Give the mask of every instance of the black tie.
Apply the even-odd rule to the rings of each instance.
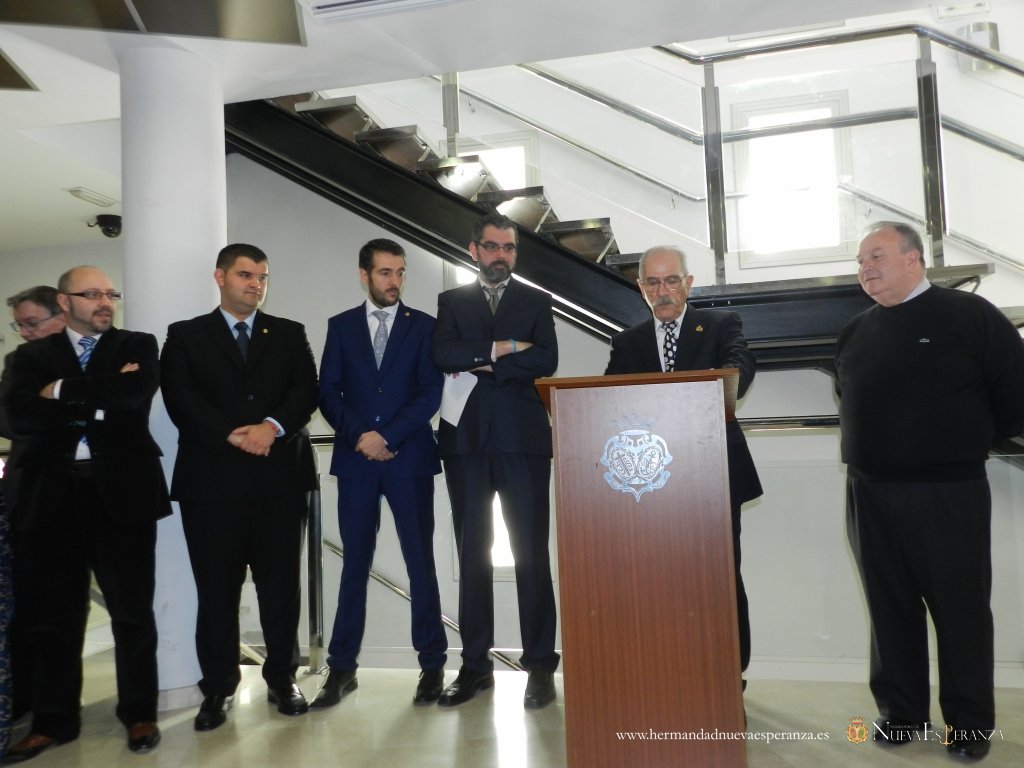
[[[240,321],[234,326],[238,333],[236,341],[243,360],[243,361],[247,360],[247,354],[250,340],[248,327],[246,323]]]

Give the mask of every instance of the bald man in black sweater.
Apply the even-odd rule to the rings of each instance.
[[[872,637],[870,686],[880,712],[873,738],[893,746],[928,737],[930,695],[926,610],[931,613],[938,645],[940,700],[946,731],[939,731],[951,754],[977,760],[988,754],[994,723],[994,634],[991,608],[991,497],[984,463],[996,439],[1020,434],[1024,428],[1024,344],[1017,329],[990,303],[974,294],[931,286],[926,278],[920,236],[906,225],[881,221],[861,242],[858,257],[860,285],[878,304],[855,317],[839,335],[836,360],[836,389],[839,394],[843,460],[848,464],[847,499],[848,536],[859,567],[871,620]]]

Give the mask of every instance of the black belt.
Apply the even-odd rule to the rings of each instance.
[[[72,463],[71,476],[74,478],[93,478],[93,466],[91,460],[78,460]]]

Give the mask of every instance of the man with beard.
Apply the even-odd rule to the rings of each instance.
[[[456,706],[494,685],[493,662],[488,654],[494,641],[492,541],[494,495],[499,497],[514,557],[523,652],[520,661],[529,673],[524,702],[526,708],[541,708],[556,699],[553,673],[560,659],[554,648],[556,613],[549,558],[549,487],[552,451],[550,422],[533,380],[554,374],[558,355],[550,295],[510,278],[517,262],[517,232],[512,220],[494,214],[478,221],[473,228],[468,252],[480,268],[479,281],[440,294],[433,348],[434,361],[446,374],[476,377],[457,425],[441,419],[438,444],[445,467],[460,566],[460,595],[459,616],[463,662],[457,679],[440,695],[440,706]]]
[[[687,271],[685,256],[681,250],[667,246],[656,246],[643,253],[640,260],[638,284],[653,314],[653,318],[612,337],[610,358],[605,374],[618,374],[718,368],[737,368],[739,372],[738,398],[745,394],[755,375],[755,359],[745,343],[740,317],[733,312],[697,309],[686,304],[694,278]],[[760,496],[763,491],[743,434],[737,421],[726,423],[726,431],[741,673],[749,666],[751,645],[748,603],[741,575],[741,505]]]
[[[28,440],[15,468],[21,473],[16,528],[22,532],[31,600],[27,608],[34,653],[31,732],[7,754],[7,762],[27,761],[53,745],[77,739],[81,724],[82,650],[89,607],[90,571],[96,577],[112,621],[118,694],[117,717],[128,728],[128,747],[136,752],[151,750],[161,741],[156,719],[158,689],[156,652],[157,638],[154,611],[156,520],[171,513],[158,448],[149,431],[150,403],[160,384],[156,340],[151,334],[120,330],[113,326],[114,305],[123,297],[100,269],[79,266],[60,277],[57,300],[66,324],[66,331],[20,346],[14,355],[7,404],[12,428]]]
[[[433,550],[434,514],[434,476],[441,471],[431,421],[440,403],[443,377],[432,361],[433,318],[399,301],[406,276],[405,252],[397,242],[376,238],[359,250],[359,277],[369,296],[365,303],[331,318],[320,370],[319,399],[321,412],[335,430],[331,473],[338,478],[338,520],[344,556],[337,611],[328,656],[329,675],[310,706],[321,709],[338,703],[343,695],[357,688],[356,668],[365,626],[367,587],[380,521],[382,496],[391,508],[410,583],[413,643],[422,672],[413,699],[414,705],[436,702],[443,687],[447,640],[442,622]]]
[[[205,698],[193,723],[197,731],[215,730],[225,722],[241,677],[239,667],[239,607],[247,567],[252,571],[267,655],[261,671],[268,686],[268,699],[283,715],[296,716],[308,711],[308,702],[294,681],[299,659],[297,636],[300,608],[300,562],[308,492],[317,487],[317,470],[306,425],[316,406],[316,365],[302,324],[261,312],[269,281],[269,260],[257,246],[239,243],[225,246],[218,255],[213,276],[220,292],[220,305],[210,313],[170,325],[162,355],[163,396],[170,417],[180,431],[172,484],[172,497],[180,502],[183,527],[197,590],[196,648],[202,675],[199,685]]]

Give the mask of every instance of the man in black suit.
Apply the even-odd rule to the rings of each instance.
[[[359,251],[359,276],[368,293],[367,301],[330,319],[320,371],[320,409],[335,431],[331,473],[337,477],[339,529],[345,553],[337,610],[329,648],[329,676],[310,706],[321,708],[338,704],[343,694],[357,688],[356,668],[365,626],[367,585],[380,523],[382,497],[388,499],[409,577],[412,609],[412,638],[422,672],[412,701],[416,704],[434,703],[442,692],[447,639],[442,621],[433,549],[434,517],[434,476],[441,471],[431,421],[440,404],[443,377],[432,361],[433,318],[399,301],[406,274],[405,252],[397,242],[375,238]]]
[[[19,292],[7,299],[7,304],[12,310],[13,320],[10,327],[16,330],[24,341],[32,341],[63,331],[65,324],[63,313],[57,301],[57,290],[50,286],[35,286]],[[10,722],[16,720],[29,710],[31,705],[31,660],[33,655],[31,638],[27,622],[27,607],[22,612],[26,617],[18,616],[17,603],[27,606],[30,600],[28,593],[22,593],[20,601],[15,593],[15,610],[7,630],[8,644],[10,651],[10,673],[13,692]],[[15,467],[28,442],[12,430],[7,416],[6,396],[10,383],[10,370],[14,355],[13,350],[5,358],[3,371],[0,375],[0,434],[11,441],[9,457],[5,465],[0,493],[0,512],[9,522],[11,511],[16,505],[19,474]],[[17,557],[18,537],[4,522],[10,551],[15,552],[13,562],[6,566],[17,568],[26,563],[26,557]],[[14,592],[18,592],[27,580],[27,575],[15,570],[12,576]]]
[[[550,464],[552,452],[550,423],[533,381],[553,374],[557,366],[557,346],[550,295],[511,279],[516,263],[517,233],[513,221],[495,214],[475,223],[468,252],[480,268],[479,281],[440,294],[433,348],[434,361],[444,373],[477,379],[456,425],[441,419],[438,444],[445,468],[460,565],[460,631],[463,642],[463,662],[457,679],[441,694],[439,705],[455,707],[494,685],[493,662],[488,654],[493,643],[492,507],[497,492],[514,554],[523,652],[521,662],[529,673],[524,703],[527,708],[540,708],[555,700],[553,673],[560,659],[554,648],[556,613],[548,550]]]
[[[610,358],[605,374],[616,374],[723,368],[739,368],[738,396],[743,397],[755,375],[755,360],[743,337],[741,320],[735,312],[697,309],[686,304],[694,278],[687,271],[684,252],[674,247],[659,246],[647,250],[640,258],[638,284],[653,313],[653,318],[613,336]],[[748,603],[740,571],[741,557],[740,541],[742,504],[761,496],[763,491],[743,434],[736,421],[726,423],[726,431],[740,650],[741,673],[748,667],[750,658],[750,629]]]
[[[117,717],[128,729],[128,746],[134,751],[149,751],[160,742],[156,718],[158,687],[154,612],[156,520],[171,513],[158,448],[149,431],[150,404],[160,381],[155,337],[113,327],[114,306],[121,296],[104,273],[93,267],[76,267],[60,277],[57,300],[66,323],[66,331],[20,346],[14,355],[7,404],[12,429],[28,439],[14,466],[21,476],[13,525],[23,536],[29,594],[28,615],[34,652],[31,732],[7,754],[8,763],[31,759],[50,746],[76,739],[79,735],[83,645],[89,605],[90,570],[104,595],[114,634],[118,694]]]
[[[172,498],[180,502],[183,526],[197,589],[198,601],[196,644],[202,675],[199,685],[205,697],[194,723],[196,731],[212,730],[224,723],[239,681],[239,613],[241,593],[248,565],[256,588],[267,655],[262,674],[268,685],[268,698],[283,715],[301,715],[309,706],[295,682],[298,659],[297,631],[300,611],[300,559],[308,493],[317,486],[317,470],[306,425],[317,403],[316,365],[303,327],[297,323],[260,312],[270,275],[267,256],[256,246],[233,243],[219,252],[214,277],[220,291],[221,305],[208,314],[170,325],[162,356],[163,396],[170,416],[180,433],[171,490]]]

